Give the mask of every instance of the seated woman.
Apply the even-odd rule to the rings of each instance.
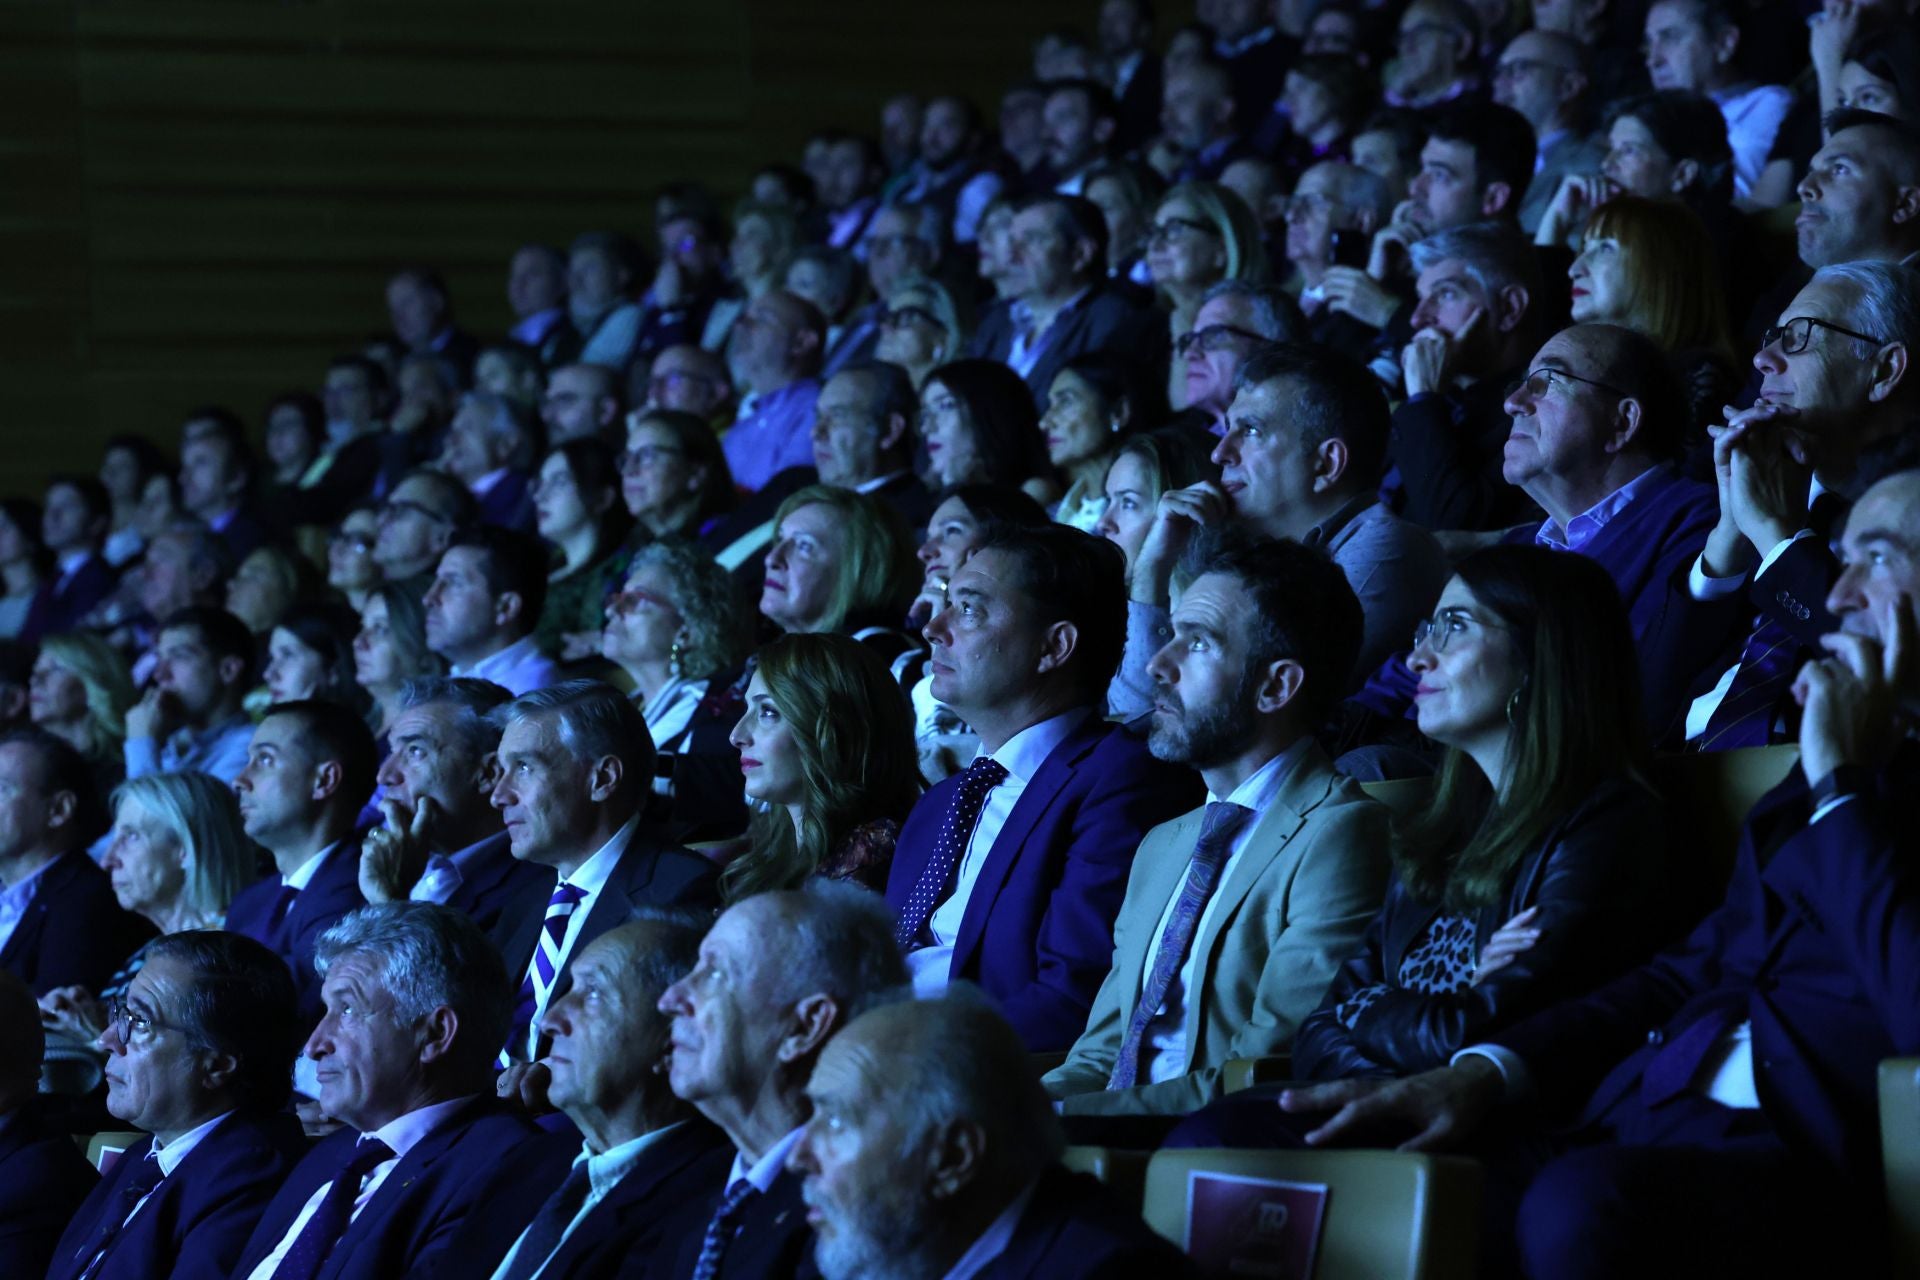
[[[360,614],[360,629],[353,639],[352,648],[355,678],[374,703],[370,719],[381,742],[401,710],[400,699],[404,684],[415,677],[446,674],[446,661],[429,649],[424,630],[424,609],[420,598],[404,585],[389,583],[371,592]]]
[[[907,702],[884,662],[866,647],[842,635],[798,634],[783,636],[762,649],[746,694],[746,710],[731,735],[739,752],[746,796],[756,805],[744,839],[717,852],[729,859],[721,879],[722,899],[731,902],[762,891],[792,889],[814,875],[854,881],[876,891],[884,890],[899,827],[922,789],[914,763],[912,722]]]
[[[660,541],[642,548],[633,559],[623,588],[607,603],[601,653],[627,673],[657,750],[653,790],[668,819],[714,838],[737,833],[747,818],[740,791],[738,755],[727,739],[743,705],[737,677],[746,637],[731,576],[696,545],[682,541]]]
[[[1081,194],[1100,209],[1108,228],[1108,279],[1148,288],[1153,279],[1145,261],[1147,239],[1152,227],[1152,216],[1166,182],[1151,167],[1136,161],[1113,161],[1097,164],[1086,173]]]
[[[34,663],[28,689],[30,717],[34,723],[70,743],[89,762],[100,794],[107,794],[123,779],[125,714],[138,698],[126,662],[104,639],[88,633],[76,632],[45,637]]]
[[[773,539],[765,563],[765,582],[759,602],[760,613],[783,633],[841,633],[870,646],[888,663],[898,681],[908,688],[919,676],[926,654],[918,638],[901,629],[920,580],[909,536],[897,512],[877,498],[833,486],[811,485],[790,494],[776,510]]]
[[[1174,186],[1160,199],[1149,234],[1147,264],[1158,300],[1169,316],[1169,349],[1190,331],[1207,289],[1225,279],[1265,282],[1269,272],[1262,230],[1253,211],[1233,192],[1214,183],[1190,182]],[[1167,398],[1175,410],[1186,406],[1184,363],[1170,361]]]
[[[370,503],[351,509],[329,536],[327,551],[328,585],[340,593],[356,611],[364,609],[368,597],[383,581],[382,571],[372,558],[372,550],[379,533],[379,509]]]
[[[1849,45],[1837,79],[1837,106],[1875,112],[1895,117],[1910,124],[1920,123],[1920,34],[1910,25],[1862,33]]]
[[[1680,202],[1620,196],[1602,205],[1587,222],[1582,250],[1570,268],[1571,316],[1575,322],[1613,324],[1643,332],[1668,352],[1688,386],[1692,427],[1687,439],[1688,452],[1705,466],[1689,468],[1703,480],[1711,475],[1711,445],[1705,427],[1718,423],[1744,378],[1734,354],[1724,291],[1721,286],[1713,242],[1698,217]]]
[[[1212,436],[1181,428],[1165,428],[1128,437],[1117,448],[1104,480],[1105,503],[1102,515],[1090,531],[1115,543],[1124,553],[1129,574],[1152,526],[1161,495],[1168,491],[1219,480],[1219,468],[1211,461]]]
[[[1640,706],[1640,681],[1625,611],[1609,576],[1595,562],[1528,546],[1498,546],[1466,557],[1441,597],[1433,620],[1420,626],[1408,662],[1421,681],[1416,700],[1419,728],[1447,749],[1431,797],[1397,827],[1394,878],[1360,952],[1345,965],[1295,1038],[1291,1072],[1302,1080],[1411,1075],[1446,1063],[1453,1053],[1543,1006],[1590,990],[1639,963],[1684,928],[1699,885],[1675,862],[1662,803],[1642,777],[1650,751]],[[1214,1104],[1186,1122],[1175,1139],[1185,1146],[1225,1138],[1228,1145],[1284,1145],[1305,1118],[1285,1115],[1267,1088]]]
[[[1728,221],[1733,191],[1733,161],[1724,115],[1709,97],[1684,90],[1661,90],[1624,99],[1609,109],[1605,127],[1608,149],[1598,174],[1567,174],[1535,233],[1535,243],[1544,246],[1564,245],[1577,248],[1584,225],[1595,209],[1616,196],[1631,195],[1647,199],[1679,199],[1691,206],[1711,230]]]
[[[612,450],[599,439],[580,438],[555,446],[542,462],[533,491],[538,532],[558,551],[559,562],[549,576],[547,596],[533,635],[542,651],[567,660],[597,654],[604,603],[624,561],[623,545],[633,521],[622,503],[623,478]]]
[[[242,562],[227,585],[225,609],[245,624],[254,635],[264,641],[285,614],[299,601],[312,598],[317,575],[311,562],[290,547],[269,543],[255,549]]]
[[[189,929],[219,929],[233,897],[258,878],[257,850],[244,832],[235,794],[229,786],[204,773],[152,773],[125,782],[112,794],[113,826],[102,866],[109,874],[118,905],[149,920],[162,935]],[[42,996],[43,1021],[50,1030],[91,1048],[106,1025],[106,1002],[121,995],[144,960],[143,945],[99,993],[68,986]]]
[[[630,416],[626,450],[621,459],[621,492],[627,510],[636,522],[635,539],[697,538],[712,529],[736,504],[737,496],[726,460],[714,428],[695,414],[675,410],[647,409]]]
[[[1068,480],[1068,489],[1050,513],[1056,521],[1092,533],[1104,511],[1107,499],[1102,486],[1116,449],[1139,424],[1159,416],[1153,404],[1147,400],[1133,364],[1114,354],[1090,351],[1067,361],[1055,375],[1048,393],[1048,407],[1039,424],[1051,464]]]
[[[894,364],[906,371],[916,391],[923,387],[929,374],[944,363],[961,355],[966,350],[966,334],[953,298],[946,286],[930,278],[915,276],[898,283],[886,299],[874,358]]]
[[[1021,487],[1043,502],[1055,498],[1032,395],[1023,380],[1006,365],[990,360],[962,359],[935,368],[921,385],[919,430],[926,457],[925,481],[934,490],[970,483],[992,483]]]
[[[320,603],[296,606],[285,615],[271,633],[263,679],[267,705],[312,698],[325,699],[364,713],[370,709],[369,695],[356,681],[355,641],[362,619],[346,604]]]

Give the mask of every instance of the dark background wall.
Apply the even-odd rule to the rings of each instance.
[[[267,398],[285,388],[317,385],[326,360],[384,326],[382,282],[396,263],[437,264],[449,279],[463,324],[483,336],[505,330],[504,267],[515,245],[601,226],[646,232],[651,188],[672,177],[700,180],[731,197],[763,159],[796,159],[805,134],[826,124],[873,130],[880,101],[900,89],[967,91],[990,112],[1004,83],[1024,72],[1032,37],[1062,22],[1091,26],[1098,0],[697,0],[669,5],[657,0],[323,0],[307,4],[245,0],[0,0],[0,493],[37,492],[50,470],[93,468],[108,434],[142,430],[173,448],[181,415],[198,403],[227,402],[254,424]]]

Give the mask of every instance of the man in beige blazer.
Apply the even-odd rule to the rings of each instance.
[[[1171,616],[1173,636],[1149,664],[1157,688],[1149,748],[1158,759],[1194,765],[1209,785],[1209,804],[1150,830],[1138,849],[1116,926],[1114,962],[1094,1001],[1089,1021],[1064,1063],[1042,1079],[1066,1116],[1178,1116],[1218,1097],[1221,1066],[1233,1058],[1288,1053],[1298,1023],[1317,1006],[1338,965],[1357,947],[1384,894],[1388,868],[1388,814],[1352,781],[1337,774],[1310,732],[1344,693],[1363,625],[1360,607],[1342,572],[1324,554],[1291,541],[1259,541],[1242,531],[1210,531],[1191,547],[1184,565],[1190,580]]]

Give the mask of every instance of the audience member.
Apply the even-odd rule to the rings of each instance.
[[[433,652],[447,659],[452,675],[491,680],[517,695],[555,683],[559,670],[539,649],[533,634],[547,595],[547,552],[533,535],[487,525],[455,537],[442,556],[424,600],[426,639]]]
[[[1191,488],[1204,482],[1217,482],[1220,471],[1209,455],[1215,442],[1210,435],[1171,429],[1132,435],[1118,447],[1105,480],[1106,506],[1092,532],[1114,543],[1125,556],[1127,581],[1131,582],[1142,546],[1151,531],[1161,495],[1170,490]]]
[[[1298,544],[1231,533],[1197,542],[1184,566],[1189,577],[1172,617],[1173,638],[1150,661],[1156,696],[1148,747],[1158,759],[1197,768],[1208,786],[1208,804],[1148,832],[1135,856],[1115,930],[1114,960],[1067,1060],[1041,1080],[1069,1115],[1182,1114],[1219,1095],[1221,1067],[1232,1058],[1282,1054],[1380,903],[1386,882],[1387,812],[1334,769],[1312,735],[1345,692],[1362,621],[1359,604],[1333,564]]]
[[[567,659],[585,656],[597,650],[603,603],[621,569],[624,548],[632,523],[623,501],[624,482],[615,453],[597,438],[573,439],[555,447],[542,462],[533,493],[538,533],[557,550],[559,562],[551,570],[545,599],[534,633],[535,644],[545,653]]]
[[[1158,129],[1162,97],[1162,61],[1153,46],[1154,13],[1147,0],[1102,0],[1095,26],[1095,36],[1101,53],[1109,62],[1117,111],[1114,141],[1117,149],[1128,152],[1147,142]]]
[[[777,511],[758,604],[760,613],[780,631],[791,633],[830,632],[847,635],[874,648],[904,685],[917,678],[922,653],[918,643],[898,630],[906,616],[918,582],[910,536],[895,511],[876,497],[828,485],[810,485],[791,494]]]
[[[38,1277],[44,1275],[74,1214],[99,1182],[95,1171],[37,1094],[45,1045],[39,1014],[31,992],[11,971],[0,969],[0,1274]]]
[[[299,1124],[284,1108],[289,1094],[288,1065],[300,1043],[292,984],[280,959],[250,938],[199,928],[159,938],[146,947],[144,964],[115,1002],[98,1038],[107,1053],[105,1106],[111,1116],[146,1133],[122,1153],[70,1220],[55,1252],[49,1280],[157,1280],[167,1276],[229,1274],[278,1186],[306,1152]]]
[[[292,607],[301,600],[312,598],[316,587],[313,563],[292,547],[280,544],[265,544],[248,554],[228,581],[225,600],[226,611],[245,625],[257,639],[267,637]]]
[[[1744,36],[1742,10],[1721,0],[1655,0],[1646,10],[1646,67],[1654,90],[1686,90],[1710,96],[1725,116],[1734,162],[1734,194],[1747,197],[1773,149],[1775,138],[1794,100],[1790,90],[1780,85],[1757,84],[1743,75],[1737,63]]]
[[[48,576],[35,596],[20,636],[30,642],[73,630],[113,589],[114,572],[103,551],[113,510],[105,486],[89,476],[60,476],[50,483],[46,491],[39,540],[49,560]]]
[[[932,487],[942,489],[965,483],[983,482],[1025,486],[1043,473],[1046,463],[1034,399],[1024,381],[1007,366],[988,359],[966,359],[943,365],[930,372],[920,390],[919,434],[927,461],[927,480]]]
[[[1167,150],[1167,161],[1161,172],[1171,183],[1214,182],[1229,163],[1252,151],[1236,123],[1241,113],[1232,75],[1218,62],[1207,58],[1182,66],[1168,66],[1164,79],[1160,142]],[[1251,118],[1257,121],[1261,108],[1255,104]]]
[[[372,701],[371,722],[379,739],[384,741],[397,715],[400,694],[406,682],[418,677],[442,675],[446,663],[429,649],[425,633],[425,613],[421,600],[402,584],[385,584],[371,593],[361,615],[361,626],[353,641],[354,678]]]
[[[108,792],[123,774],[126,716],[137,699],[124,661],[103,638],[82,633],[49,636],[41,643],[29,686],[29,715],[34,724],[65,740],[84,756],[94,774],[97,791]]]
[[[725,359],[715,352],[691,345],[675,345],[663,349],[650,365],[642,410],[669,410],[690,413],[710,422],[724,422],[730,418],[733,389]],[[629,396],[630,402],[640,403],[639,396]]]
[[[622,498],[637,527],[658,540],[691,539],[706,533],[734,508],[737,497],[728,464],[715,433],[704,419],[683,410],[650,409],[642,411],[630,423],[626,450],[621,459]]]
[[[917,412],[916,392],[908,375],[895,365],[867,363],[846,368],[825,381],[817,401],[810,439],[813,466],[819,482],[873,496],[894,509],[909,528],[922,528],[932,508],[931,494],[911,469],[916,446],[913,427]]]
[[[1522,230],[1531,235],[1538,227],[1566,175],[1591,173],[1598,170],[1606,149],[1585,133],[1588,97],[1587,50],[1576,38],[1562,33],[1537,29],[1517,34],[1503,51],[1493,73],[1493,99],[1525,117],[1536,136],[1536,170],[1519,203],[1518,220]]]
[[[430,355],[443,362],[459,386],[469,383],[477,344],[472,336],[460,330],[455,323],[451,296],[439,273],[422,267],[409,267],[396,273],[386,285],[385,300],[393,334],[407,352]]]
[[[455,535],[473,523],[476,517],[475,499],[463,484],[438,471],[420,470],[407,474],[391,491],[380,508],[378,532],[371,556],[389,583],[408,583],[422,596],[431,582],[436,567]]]
[[[1305,339],[1305,323],[1297,305],[1278,287],[1229,278],[1208,288],[1193,319],[1193,327],[1175,342],[1175,374],[1182,383],[1184,408],[1203,415],[1214,434],[1222,434],[1238,374],[1252,354],[1270,342],[1297,342]]]
[[[609,442],[617,435],[621,414],[621,404],[615,371],[605,366],[589,364],[573,364],[554,369],[548,376],[538,406],[549,445],[555,446],[573,439],[596,437]]]
[[[1142,163],[1122,161],[1100,165],[1089,172],[1083,185],[1083,197],[1099,209],[1108,226],[1107,275],[1114,283],[1145,287],[1153,283],[1145,259],[1154,212],[1164,185],[1159,175]]]
[[[334,702],[362,714],[369,708],[368,693],[357,684],[354,643],[361,621],[351,608],[341,603],[325,601],[293,607],[273,630],[268,643],[268,659],[262,678],[266,695],[272,704],[318,698]]]
[[[1043,114],[1048,164],[1055,178],[1054,190],[1063,195],[1083,196],[1087,173],[1106,159],[1118,125],[1118,106],[1109,87],[1092,80],[1061,80],[1050,83]]]
[[[1061,523],[1089,532],[1098,521],[1105,505],[1103,485],[1112,453],[1126,434],[1158,416],[1129,361],[1105,352],[1088,352],[1067,362],[1055,375],[1048,392],[1046,410],[1039,423],[1050,463],[1067,482],[1067,488],[1049,514]]]
[[[265,540],[268,532],[249,509],[256,478],[256,461],[243,424],[225,408],[209,408],[190,415],[184,427],[179,470],[180,499],[185,510],[220,536],[234,561],[242,559]]]
[[[464,397],[447,430],[439,467],[467,488],[475,502],[477,519],[486,524],[517,530],[531,530],[534,524],[532,472],[540,456],[539,430],[531,414],[512,400],[482,392],[470,392]]]
[[[1710,99],[1695,93],[1670,89],[1616,101],[1607,113],[1607,152],[1597,174],[1567,174],[1536,231],[1536,244],[1553,245],[1574,241],[1592,211],[1620,193],[1651,199],[1680,198],[1713,230],[1730,224],[1728,205],[1732,197],[1732,155],[1727,142],[1725,121]]]
[[[506,295],[516,321],[508,333],[511,339],[537,351],[544,351],[568,317],[569,263],[567,257],[550,245],[534,243],[521,246],[510,259]]]
[[[1187,183],[1174,186],[1161,198],[1148,239],[1147,267],[1159,298],[1169,311],[1169,341],[1176,341],[1191,330],[1207,289],[1223,280],[1243,280],[1258,284],[1267,278],[1267,263],[1260,228],[1251,211],[1236,195],[1214,184]],[[1174,404],[1184,404],[1183,387],[1170,384],[1169,397]]]
[[[111,507],[109,530],[105,536],[102,554],[114,568],[119,569],[136,559],[144,548],[145,541],[137,525],[137,513],[142,497],[151,481],[164,478],[170,467],[157,445],[146,437],[137,435],[117,435],[109,438],[103,449],[98,478],[109,498]]]
[[[980,754],[964,773],[930,790],[901,830],[887,889],[919,991],[939,992],[953,979],[975,981],[997,1002],[1036,1053],[1066,1048],[1084,1027],[1093,995],[1112,960],[1112,931],[1132,851],[1147,829],[1191,807],[1197,790],[1191,773],[1151,761],[1144,743],[1100,714],[1119,656],[1125,614],[1120,555],[1109,544],[1075,530],[1055,526],[1006,534],[977,550],[952,576],[946,606],[927,624],[933,697],[953,709],[980,735]],[[1030,793],[1052,802],[1019,804]],[[996,875],[980,875],[990,859]]]
[[[1364,302],[1381,294],[1365,269],[1373,232],[1387,224],[1394,201],[1385,179],[1358,165],[1327,160],[1304,171],[1286,205],[1284,251],[1301,285],[1299,300],[1311,339],[1364,363],[1379,339],[1378,326],[1350,312],[1349,305],[1357,295]]]
[[[380,523],[379,506],[368,502],[349,511],[329,535],[327,542],[327,585],[341,594],[349,605],[357,610],[364,608],[369,597],[381,585],[383,578],[379,565],[373,560],[373,551],[378,539]]]
[[[824,318],[816,308],[789,292],[775,291],[749,303],[736,322],[728,342],[727,363],[735,382],[743,389],[738,414],[722,441],[734,483],[747,492],[759,489],[779,470],[811,461],[807,435],[820,386],[814,376],[819,367],[826,338]]]
[[[634,357],[643,311],[631,295],[642,272],[642,258],[639,249],[626,235],[598,230],[578,235],[569,247],[567,273],[568,325],[555,325],[542,349],[550,368],[572,363],[589,363],[623,371]]]
[[[253,682],[255,639],[234,615],[219,609],[195,605],[168,616],[159,627],[152,685],[126,715],[125,775],[130,778],[158,770],[203,772],[230,782],[244,765],[251,726],[242,710],[242,698]]]
[[[929,372],[966,351],[966,335],[959,310],[948,287],[936,280],[911,276],[899,283],[886,299],[886,305],[879,318],[880,335],[874,349],[874,359],[902,368],[916,392],[922,387]]]
[[[0,639],[10,641],[33,638],[28,634],[36,601],[46,592],[49,557],[42,539],[42,515],[38,505],[22,499],[0,499],[0,583],[4,584],[4,595],[0,595]]]
[[[1386,105],[1425,112],[1461,101],[1474,101],[1483,91],[1475,71],[1475,57],[1480,37],[1479,22],[1472,7],[1463,0],[1414,0],[1401,11],[1395,41],[1398,56],[1387,65],[1382,94]]]

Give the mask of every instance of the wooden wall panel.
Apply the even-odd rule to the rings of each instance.
[[[981,0],[965,6],[878,0],[707,0],[695,6],[613,0],[505,4],[487,0],[325,0],[302,4],[207,0],[69,0],[61,5],[0,0],[0,493],[38,491],[50,470],[94,467],[102,439],[116,431],[151,431],[170,444],[182,414],[199,403],[226,402],[251,419],[277,390],[316,383],[327,359],[384,327],[382,282],[398,263],[429,261],[448,276],[464,325],[484,335],[510,322],[503,295],[505,259],[525,240],[563,241],[587,227],[648,228],[651,190],[666,179],[694,178],[732,196],[758,162],[795,156],[808,131],[827,125],[871,129],[881,100],[900,89],[967,91],[990,110],[1001,86],[1025,70],[1031,39],[1048,26],[1091,20],[1093,0]]]

